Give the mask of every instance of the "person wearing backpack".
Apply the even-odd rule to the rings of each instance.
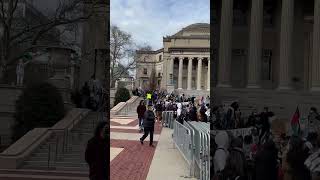
[[[144,116],[144,120],[143,124],[144,128],[144,134],[140,139],[141,144],[143,145],[143,143],[144,139],[149,135],[150,132],[150,141],[149,145],[154,148],[153,143],[154,126],[155,122],[155,116],[152,108],[152,104],[150,104],[148,105],[148,109],[145,113]]]
[[[231,180],[247,180],[248,178],[248,170],[247,163],[246,159],[245,154],[242,149],[243,143],[241,138],[240,137],[236,137],[231,140],[231,148],[229,151],[229,156],[228,156],[226,165],[225,170],[224,169],[227,178]]]
[[[214,155],[213,160],[214,171],[215,175],[214,174],[214,179],[219,180],[224,179],[225,175],[225,172],[224,172],[227,161],[229,154],[228,150],[229,146],[229,136],[226,131],[219,131],[217,135],[215,137],[215,142],[217,146],[217,148]]]

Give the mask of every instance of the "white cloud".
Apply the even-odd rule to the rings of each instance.
[[[204,22],[209,23],[210,17],[210,0],[111,0],[111,7],[110,5],[111,13],[111,24],[115,24],[121,29],[132,34],[133,38],[137,44],[141,44],[146,43],[151,45],[154,49],[158,49],[162,47],[162,36],[171,35],[177,32],[182,28],[193,23],[197,23]]]

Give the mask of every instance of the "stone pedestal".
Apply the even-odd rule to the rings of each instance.
[[[58,88],[61,93],[62,97],[63,97],[64,103],[67,109],[70,108],[74,107],[74,106],[71,100],[71,90],[72,92],[70,81],[67,72],[67,70],[71,63],[71,55],[74,51],[72,49],[59,47],[50,47],[49,49],[48,47],[49,55],[49,60],[53,67],[54,71],[54,76],[50,78],[49,78],[48,82]]]

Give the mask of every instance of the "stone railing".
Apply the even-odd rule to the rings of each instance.
[[[21,94],[23,89],[22,87],[13,86],[0,84],[0,100],[1,98],[0,105],[0,112],[9,113],[14,113],[15,109],[15,103],[18,98]]]
[[[84,109],[79,109],[75,108],[68,112],[68,113],[63,119],[56,123],[53,127],[49,128],[36,128],[30,131],[22,137],[12,145],[0,154],[0,168],[5,169],[15,169],[19,167],[29,156],[33,152],[42,144],[49,138],[52,137],[53,134],[61,132],[61,131],[70,130],[82,119],[86,117],[90,110]]]
[[[18,87],[13,85],[1,84],[0,85],[0,135],[0,144],[1,146],[5,146],[10,145],[11,141],[12,132],[12,128],[10,128],[14,125],[14,121],[15,105],[16,101],[22,93],[23,87]]]
[[[129,113],[127,112],[130,112],[135,111],[135,110],[137,107],[139,103],[141,98],[140,98],[137,96],[132,96],[129,100],[125,102],[121,102],[116,105],[116,106],[111,109],[110,114],[111,116],[116,115],[125,115]]]

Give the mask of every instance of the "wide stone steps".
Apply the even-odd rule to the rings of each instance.
[[[86,169],[82,168],[73,168],[75,169],[70,168],[67,171],[62,169],[62,170],[47,169],[47,167],[38,167],[35,169],[0,169],[0,180],[89,180],[88,175],[88,171],[83,171]]]
[[[93,135],[95,127],[92,127],[97,125],[97,114],[91,111],[88,116],[75,125],[73,129],[68,133],[67,140],[64,145],[64,150],[62,153],[61,151],[62,142],[60,141],[64,138],[59,139],[58,143],[58,148],[60,151],[56,152],[57,147],[56,146],[57,140],[55,136],[50,138],[43,144],[38,147],[30,156],[24,163],[20,169],[37,170],[48,170],[48,165],[49,145],[50,147],[50,155],[49,170],[69,171],[73,171],[88,172],[88,166],[84,159],[86,146],[88,141]],[[101,118],[98,119],[101,120]],[[87,172],[86,175],[87,178]]]
[[[36,175],[41,176],[45,175],[50,176],[54,176],[79,177],[88,177],[88,172],[78,171],[61,171],[49,170],[51,171],[43,170],[39,170],[21,169],[0,169],[0,175],[3,174],[16,174],[28,176],[29,175]]]

